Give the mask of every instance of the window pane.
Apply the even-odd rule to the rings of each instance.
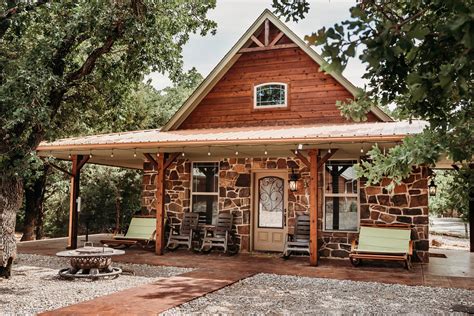
[[[211,162],[213,163],[193,163],[193,192],[218,192],[218,163]]]
[[[262,86],[256,88],[256,106],[261,107],[267,106],[284,105],[286,104],[285,99],[285,85],[277,84],[271,84]]]
[[[331,194],[357,194],[357,181],[353,165],[358,162],[354,161],[331,161],[326,163],[325,170],[325,192]]]
[[[358,214],[357,197],[325,197],[325,229],[329,230],[333,230],[356,231],[358,224]]]
[[[215,224],[217,219],[218,211],[218,199],[217,195],[193,195],[192,200],[192,212],[198,212],[200,217],[200,222],[204,222],[204,218],[206,224]]]

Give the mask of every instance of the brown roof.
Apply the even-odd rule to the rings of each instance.
[[[42,142],[36,150],[41,151],[71,149],[108,148],[141,148],[204,145],[246,144],[300,142],[317,144],[322,142],[365,141],[389,140],[396,141],[401,139],[408,135],[417,134],[421,132],[427,124],[425,121],[402,121],[398,122],[354,123],[330,125],[280,126],[272,126],[191,130],[161,131],[159,129],[127,132],[60,139],[51,143]]]

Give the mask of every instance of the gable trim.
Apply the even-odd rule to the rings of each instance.
[[[176,130],[217,83],[234,64],[242,54],[245,45],[251,41],[251,37],[255,34],[265,21],[267,19],[309,56],[320,66],[327,65],[327,62],[315,51],[292,31],[269,10],[265,9],[262,13],[217,65],[213,69],[186,101],[162,128],[162,131]],[[358,93],[360,89],[355,86],[341,74],[333,72],[326,72],[331,76],[355,97]],[[373,106],[370,111],[383,121],[393,121],[393,119],[379,108],[377,106]]]

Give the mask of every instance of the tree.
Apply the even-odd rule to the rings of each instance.
[[[468,209],[468,197],[466,193],[468,189],[468,182],[462,177],[457,176],[455,171],[440,170],[435,172],[435,176],[437,188],[437,195],[430,197],[429,209],[431,213],[448,216],[452,216],[453,212],[455,212],[465,221],[467,221]]]
[[[181,50],[192,32],[199,32],[204,35],[215,28],[215,23],[206,18],[207,11],[215,6],[215,2],[194,0],[155,1],[135,0],[91,1],[84,0],[70,1],[21,1],[10,0],[0,3],[0,39],[0,139],[0,215],[2,222],[0,229],[0,244],[1,254],[0,275],[8,275],[16,249],[14,237],[15,215],[22,202],[22,172],[27,169],[29,155],[42,140],[51,140],[58,136],[70,117],[78,117],[90,107],[86,100],[95,99],[93,106],[107,111],[114,107],[129,91],[131,84],[141,81],[143,74],[149,71],[167,71],[172,79],[177,79],[181,71]]]

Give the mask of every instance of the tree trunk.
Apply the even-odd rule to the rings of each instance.
[[[18,177],[7,177],[1,176],[0,179],[0,277],[9,278],[11,273],[11,266],[13,261],[16,256],[16,246],[15,233],[16,215],[22,203],[23,193],[22,179]]]
[[[43,170],[39,170],[38,173],[39,175],[31,185],[25,187],[25,219],[24,224],[23,235],[20,241],[29,241],[35,239],[35,234],[39,219],[42,225],[43,204],[46,187],[46,182],[49,165],[43,165]]]

